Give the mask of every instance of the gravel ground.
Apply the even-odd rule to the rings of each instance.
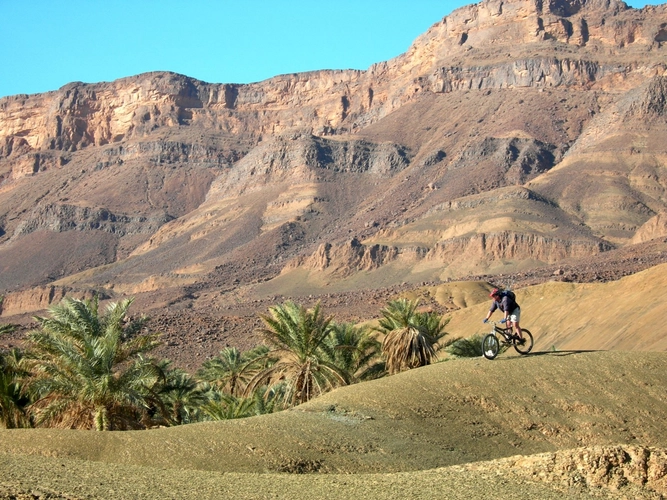
[[[550,486],[507,475],[450,468],[408,473],[344,475],[284,474],[253,474],[174,470],[41,457],[0,455],[0,468],[2,475],[0,482],[0,499],[161,499],[198,500],[228,498],[245,499],[282,499],[289,500],[302,498],[335,499],[368,498],[381,500],[445,498],[459,500],[502,498],[507,499],[537,499],[588,498],[611,497],[604,492],[568,491],[558,490]]]

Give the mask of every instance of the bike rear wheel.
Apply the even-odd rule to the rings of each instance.
[[[521,344],[516,337],[513,340],[514,347],[517,352],[523,355],[528,354],[532,350],[534,341],[533,342],[533,337],[530,331],[526,329],[522,329],[523,341]]]
[[[489,334],[483,339],[482,346],[483,356],[488,359],[491,360],[495,358],[498,355],[500,347],[499,342],[497,338],[494,334]]]

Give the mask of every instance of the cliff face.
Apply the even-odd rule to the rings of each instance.
[[[373,271],[398,259],[406,260],[415,264],[423,260],[428,264],[433,262],[444,269],[458,266],[485,263],[502,260],[519,262],[529,260],[533,260],[551,264],[567,259],[589,256],[612,249],[611,245],[603,242],[564,240],[531,234],[529,235],[504,232],[474,235],[449,239],[435,245],[431,248],[419,247],[393,247],[382,245],[363,245],[356,239],[335,245],[329,243],[323,244],[309,257],[296,259],[285,267],[283,273],[300,268],[322,272],[336,278],[345,278],[361,271]]]
[[[521,87],[582,87],[605,84],[615,76],[633,80],[665,72],[664,58],[660,59],[667,37],[667,28],[664,21],[665,6],[647,7],[641,11],[630,9],[621,1],[568,1],[514,0],[510,2],[486,1],[456,10],[418,38],[406,53],[390,61],[376,64],[367,71],[325,71],[280,76],[250,85],[211,84],[171,73],[149,73],[108,83],[93,84],[73,83],[53,92],[33,96],[19,95],[0,100],[0,156],[21,155],[30,150],[72,151],[151,135],[156,129],[195,126],[217,129],[235,135],[247,133],[254,136],[279,133],[296,127],[308,129],[320,135],[354,130],[378,120],[422,92],[451,92],[457,90]]]
[[[0,293],[53,283],[78,289],[141,290],[164,287],[245,285],[303,268],[341,280],[391,267],[401,279],[417,273],[422,279],[557,263],[660,237],[667,203],[667,116],[667,5],[650,6],[638,11],[612,0],[486,1],[459,9],[431,26],[404,54],[363,71],[323,71],[279,76],[249,85],[213,84],[170,73],[148,73],[107,83],[74,83],[46,94],[13,96],[0,100]],[[76,242],[76,250],[67,255],[67,244]]]
[[[46,309],[52,304],[57,303],[67,296],[71,296],[84,300],[89,300],[96,296],[100,299],[109,298],[102,292],[89,290],[84,292],[70,289],[65,287],[47,286],[40,286],[21,292],[16,292],[9,295],[0,302],[0,315],[7,316],[11,316],[24,313],[26,311],[34,311]]]

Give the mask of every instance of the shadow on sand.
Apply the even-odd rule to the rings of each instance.
[[[541,356],[545,355],[556,356],[566,356],[583,353],[600,352],[604,352],[604,350],[556,350],[554,351],[540,351],[532,352],[528,354],[522,356]]]
[[[504,360],[510,360],[523,359],[538,356],[567,356],[585,353],[600,352],[605,352],[605,350],[561,350],[553,351],[536,351],[526,354],[511,353],[508,355],[496,358],[491,361]]]

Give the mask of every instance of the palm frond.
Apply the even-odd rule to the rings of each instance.
[[[6,353],[0,353],[0,424],[6,428],[12,428],[31,427],[30,419],[26,409],[30,402],[23,390],[23,379],[27,374],[23,368],[22,355],[18,349],[13,349]]]
[[[446,351],[457,357],[477,357],[482,356],[482,343],[484,336],[477,334],[470,337],[457,339],[446,348]]]
[[[199,378],[204,381],[217,385],[220,389],[225,390],[233,396],[238,396],[244,392],[247,384],[257,373],[270,364],[269,354],[269,348],[265,346],[259,346],[252,350],[242,353],[236,347],[230,347],[220,351],[219,355],[205,362],[197,373]]]
[[[49,309],[51,317],[38,319],[41,328],[28,334],[29,352],[25,359],[31,373],[26,379],[26,391],[36,400],[31,406],[37,424],[89,429],[129,429],[142,427],[150,408],[164,406],[156,395],[155,388],[163,376],[163,372],[155,362],[142,356],[157,345],[157,335],[127,336],[124,328],[129,325],[125,320],[131,299],[109,305],[103,315],[98,316],[98,299],[88,301],[66,298],[60,304]]]
[[[12,333],[16,328],[16,325],[10,324],[0,324],[0,335]]]
[[[377,378],[383,374],[385,370],[384,362],[381,356],[381,344],[369,334],[368,329],[358,327],[349,323],[333,323],[332,333],[328,341],[333,353],[331,357],[333,362],[349,375],[350,380],[355,382]]]
[[[255,399],[251,397],[235,397],[227,394],[219,393],[217,397],[202,405],[201,409],[206,416],[211,420],[225,420],[250,417],[256,414],[255,409]]]
[[[390,302],[381,312],[383,316],[379,323],[377,330],[385,335],[382,345],[382,351],[386,358],[387,371],[392,374],[405,370],[427,365],[437,358],[436,350],[438,342],[446,335],[445,328],[448,320],[443,320],[441,316],[432,312],[418,313],[418,300],[410,301],[406,299],[399,299]]]
[[[290,405],[302,403],[337,386],[349,383],[349,375],[332,361],[334,357],[334,350],[328,341],[332,332],[332,318],[323,316],[319,302],[314,308],[309,309],[289,301],[283,304],[269,308],[269,314],[260,315],[265,325],[261,331],[270,350],[265,356],[273,362],[254,375],[247,385],[245,394],[250,394],[261,386],[283,383],[285,387],[284,401]]]

